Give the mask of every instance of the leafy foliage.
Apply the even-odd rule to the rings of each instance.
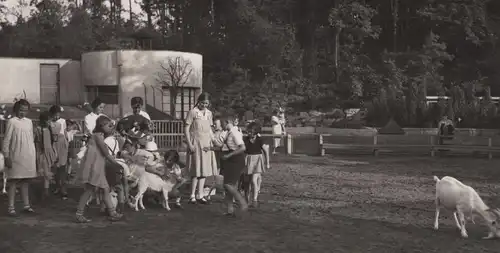
[[[363,106],[368,113],[366,119],[369,125],[384,126],[392,117],[400,126],[426,126],[435,124],[444,113],[460,121],[459,125],[470,126],[495,127],[499,118],[490,94],[500,95],[500,75],[496,69],[500,61],[497,45],[500,28],[500,5],[498,1],[478,0],[395,0],[391,1],[331,0],[321,1],[287,0],[198,1],[192,0],[140,0],[141,13],[134,13],[115,1],[85,1],[85,5],[73,2],[69,4],[54,0],[45,0],[28,16],[19,15],[21,6],[8,9],[0,0],[0,16],[9,13],[18,19],[8,23],[1,16],[0,45],[0,56],[15,57],[66,58],[78,59],[84,52],[117,48],[119,41],[146,30],[154,50],[176,50],[200,53],[204,56],[203,77],[205,90],[213,94],[215,110],[253,111],[256,118],[266,119],[278,105],[286,106],[288,115],[317,110],[327,112]],[[425,100],[428,95],[451,96],[450,100],[428,105]],[[477,95],[486,97],[481,101]]]

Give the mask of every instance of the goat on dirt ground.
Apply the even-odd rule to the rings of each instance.
[[[434,175],[434,179],[436,183],[436,191],[435,206],[436,204],[434,229],[437,230],[439,226],[439,222],[438,222],[440,210],[443,207],[450,210],[454,210],[453,214],[456,225],[461,232],[462,237],[467,238],[468,236],[465,225],[465,220],[466,216],[474,223],[474,217],[480,217],[489,228],[489,234],[482,239],[489,239],[497,237],[500,237],[500,209],[490,209],[483,201],[477,192],[471,187],[462,183],[453,177],[446,176],[440,179]]]
[[[177,178],[181,177],[182,173],[180,168],[176,168],[171,171],[172,175],[166,180],[164,180],[159,176],[148,172],[144,172],[139,179],[138,184],[138,190],[137,194],[134,198],[134,207],[135,211],[139,210],[138,206],[140,205],[141,209],[145,209],[143,203],[143,199],[144,195],[148,189],[157,192],[162,192],[164,200],[163,202],[163,206],[167,211],[171,210],[168,203],[168,195],[169,193],[177,183]]]

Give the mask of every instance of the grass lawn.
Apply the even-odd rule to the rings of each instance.
[[[496,196],[500,189],[500,173],[495,160],[454,158],[356,157],[337,157],[279,156],[274,159],[271,171],[265,175],[261,208],[252,211],[245,217],[231,218],[221,217],[221,203],[217,201],[208,206],[185,205],[185,210],[173,210],[169,213],[150,205],[147,210],[140,212],[127,211],[127,221],[111,224],[97,214],[97,208],[90,209],[89,214],[95,221],[84,225],[73,223],[75,200],[62,201],[56,200],[44,207],[35,205],[39,214],[33,217],[13,218],[5,217],[5,196],[0,203],[0,252],[12,253],[19,252],[53,253],[64,252],[208,252],[237,251],[241,253],[252,252],[385,252],[454,252],[499,252],[500,241],[481,241],[481,237],[487,234],[486,228],[480,225],[468,224],[470,239],[462,239],[452,220],[450,212],[442,211],[440,231],[432,230],[434,213],[434,183],[432,176],[452,175],[476,188],[488,204],[499,207],[500,201]]]

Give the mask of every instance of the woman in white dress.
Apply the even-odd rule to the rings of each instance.
[[[285,117],[283,108],[280,107],[279,109],[275,111],[275,116],[274,114],[271,118],[272,128],[272,134],[275,135],[282,135],[282,136],[286,134],[285,129]],[[274,140],[273,151],[273,155],[276,154],[276,149],[281,146],[281,141],[282,137],[275,137]]]

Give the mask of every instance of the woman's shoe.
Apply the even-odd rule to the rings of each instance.
[[[196,200],[196,201],[201,204],[208,204],[209,202],[203,197]]]

